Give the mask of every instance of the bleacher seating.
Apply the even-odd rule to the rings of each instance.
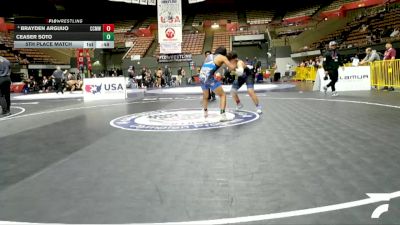
[[[312,16],[320,7],[320,5],[316,5],[316,6],[309,7],[293,11],[287,12],[283,19],[295,18],[308,16]]]
[[[257,31],[231,31],[229,32],[218,32],[214,34],[214,36],[212,48],[212,52],[214,52],[219,46],[223,46],[229,51],[233,50],[231,48],[230,37],[233,36],[246,35],[259,34],[259,32]]]
[[[200,33],[196,34],[183,34],[182,41],[182,52],[185,53],[191,53],[192,55],[196,55],[203,54],[203,50],[205,38],[205,33]],[[156,56],[160,54],[160,45],[158,45],[154,55]]]
[[[7,59],[12,63],[18,63],[18,61],[14,54],[9,52],[6,50],[0,50],[0,56],[1,56]]]
[[[330,11],[339,9],[342,5],[353,2],[357,1],[359,0],[334,0],[332,3],[324,8],[323,7],[323,11]]]
[[[157,24],[157,18],[155,17],[150,17],[146,18],[140,26],[140,28],[147,28],[151,25],[149,24]]]
[[[122,33],[129,32],[134,27],[137,22],[136,20],[127,20],[125,21],[118,21],[114,23],[115,28],[114,29],[114,33]]]
[[[207,13],[208,14],[204,13],[196,14],[193,21],[192,26],[198,26],[204,22],[206,20],[211,21],[212,25],[213,23],[220,24],[220,22],[225,23],[226,23],[229,21],[233,23],[236,22],[237,24],[238,20],[238,16],[236,11],[228,11],[230,12],[225,12]]]
[[[392,38],[388,37],[377,37],[376,36],[377,40],[373,40],[372,35],[377,30],[383,31],[387,28],[392,31],[396,28],[400,28],[400,9],[397,9],[384,13],[382,19],[377,12],[363,18],[354,20],[341,29],[334,32],[334,33],[327,35],[320,40],[312,44],[307,50],[311,50],[320,48],[324,48],[330,41],[334,40],[338,42],[340,48],[365,47],[373,43],[382,43],[386,42],[400,39],[400,36]],[[368,25],[368,29],[361,29],[362,25]]]
[[[259,10],[246,10],[246,13],[247,23],[251,25],[266,24],[270,23],[272,20],[274,16],[274,12],[273,11]]]
[[[124,45],[125,42],[130,41],[129,35],[125,35],[128,34],[130,32],[137,23],[137,21],[135,20],[127,20],[125,21],[118,21],[115,23],[114,40],[115,46],[119,47],[120,46]]]
[[[131,33],[116,33],[115,35],[115,39],[114,43],[116,47],[118,47],[125,46],[125,42],[132,42],[134,39],[135,35]]]
[[[133,55],[140,55],[140,57],[144,57],[144,56],[150,47],[154,40],[154,37],[134,37],[136,38],[132,38],[133,44],[134,44],[132,48],[130,48],[125,56],[125,58],[129,58]]]
[[[4,44],[6,47],[11,48],[13,47],[13,44],[12,35],[13,34],[9,33],[0,32],[0,44]]]
[[[38,49],[18,49],[18,52],[21,54],[26,56],[31,64],[62,64],[62,63],[48,55],[42,52]]]
[[[374,19],[369,25],[369,29],[376,30],[376,29],[385,30],[385,28],[390,28],[393,32],[394,28],[400,28],[400,10],[395,10],[397,11],[392,11],[385,14],[383,20],[379,19]],[[348,38],[345,41],[347,45],[358,46],[363,46],[367,45],[371,43],[371,41],[369,37],[371,32],[369,32],[367,28],[367,30],[366,31],[356,30],[351,31]],[[388,37],[382,37],[382,42],[388,41],[392,38]]]

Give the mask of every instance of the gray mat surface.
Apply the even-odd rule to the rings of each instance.
[[[400,109],[346,102],[310,100],[301,98],[333,99],[317,93],[268,93],[260,99],[264,107],[264,113],[260,119],[250,124],[221,129],[176,133],[153,133],[125,131],[111,127],[108,122],[123,115],[160,109],[199,108],[199,100],[156,100],[156,102],[134,103],[106,106],[109,102],[86,104],[66,101],[60,106],[44,101],[28,107],[26,114],[47,111],[57,107],[60,111],[0,121],[0,220],[64,223],[116,223],[190,221],[249,216],[297,210],[354,201],[367,198],[366,193],[388,193],[400,191]],[[370,218],[372,212],[380,203],[332,212],[276,220],[256,222],[251,224],[400,224],[400,199],[393,199],[390,203],[390,210],[377,221]],[[365,101],[398,105],[399,93],[364,93],[345,93],[338,100]],[[255,110],[247,96],[241,96],[246,109]],[[86,107],[94,104],[104,105],[100,107],[61,111],[66,108]],[[210,107],[218,107],[214,102]]]

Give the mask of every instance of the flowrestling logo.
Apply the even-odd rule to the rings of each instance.
[[[219,122],[220,115],[218,110],[209,110],[207,119],[205,118],[202,109],[175,109],[173,110],[167,110],[147,112],[123,116],[115,119],[110,122],[110,125],[117,128],[134,131],[189,131],[211,129],[215,129],[240,125],[252,122],[258,119],[260,117],[257,113],[241,110],[233,111],[230,110],[226,112],[227,117],[232,120],[225,122]]]

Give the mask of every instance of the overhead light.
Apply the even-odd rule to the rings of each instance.
[[[215,23],[212,25],[211,24],[211,28],[216,29],[220,28],[219,27],[219,24]]]

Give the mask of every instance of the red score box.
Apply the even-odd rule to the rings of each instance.
[[[114,32],[114,24],[103,24],[103,32]]]

